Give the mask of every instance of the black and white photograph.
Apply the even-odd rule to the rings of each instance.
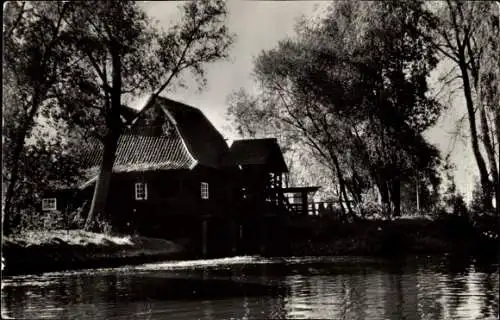
[[[143,1],[4,1],[2,49],[2,160],[1,319],[128,319],[167,320],[272,319],[408,320],[494,320],[499,318],[500,198],[500,1],[425,0],[377,1],[349,0],[321,1],[230,0]]]

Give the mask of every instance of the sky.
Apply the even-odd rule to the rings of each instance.
[[[294,26],[298,18],[302,16],[311,17],[320,15],[329,2],[324,1],[258,1],[230,0],[227,2],[229,14],[227,22],[229,30],[236,34],[236,40],[231,50],[229,59],[211,64],[206,67],[207,86],[200,93],[194,84],[186,89],[181,89],[168,93],[168,97],[199,108],[223,135],[230,140],[238,137],[231,129],[226,117],[227,103],[227,97],[233,92],[241,88],[251,91],[255,86],[252,76],[253,60],[262,50],[273,48],[280,40],[294,35]],[[470,144],[466,138],[454,139],[457,121],[467,112],[462,98],[457,97],[443,114],[437,125],[425,133],[426,139],[441,150],[443,155],[450,154],[450,158],[455,167],[455,179],[460,192],[469,200],[475,178],[477,174],[477,169]],[[174,1],[144,1],[142,5],[148,14],[159,23],[161,27],[167,28],[180,15],[177,6],[181,3]],[[439,71],[432,75],[431,82],[435,81],[440,72],[447,68],[447,62],[442,62]],[[140,98],[131,105],[140,109],[146,99]],[[468,123],[464,120],[463,124],[467,130]]]

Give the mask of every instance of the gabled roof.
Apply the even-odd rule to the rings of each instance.
[[[223,137],[202,112],[198,109],[180,102],[159,96],[151,104],[151,98],[146,105],[136,117],[136,119],[140,117],[141,113],[148,109],[153,107],[162,109],[175,127],[180,136],[192,157],[201,165],[216,168],[221,167],[223,159],[226,155],[229,149]],[[132,129],[135,122],[133,120]]]
[[[113,172],[147,171],[154,170],[185,169],[192,169],[196,164],[196,160],[191,156],[179,137],[175,134],[168,136],[146,136],[126,134],[122,134],[119,139],[113,168]],[[88,144],[86,149],[82,153],[82,166],[87,169],[95,168],[99,166],[102,160],[103,146],[100,141],[94,140]]]
[[[123,122],[127,125],[128,124],[132,122],[137,116],[139,112],[139,110],[137,110],[128,106],[124,105],[122,105],[121,110],[121,114]]]
[[[267,138],[265,139],[252,139],[238,140],[234,141],[229,150],[229,157],[225,159],[227,164],[242,165],[242,166],[249,165],[263,165],[270,169],[279,172],[288,172],[288,170],[280,148],[276,138]]]
[[[229,149],[223,138],[201,111],[193,107],[162,97],[157,97],[154,103],[148,102],[141,111],[139,111],[122,105],[122,116],[131,126],[120,136],[116,153],[113,172],[191,169],[198,164],[211,167],[221,167],[223,158],[227,155]],[[175,129],[167,134],[156,135],[142,134],[134,127],[143,112],[151,108],[156,108],[165,114]],[[103,153],[103,144],[97,140],[91,140],[81,152],[82,166],[89,172],[97,174],[97,169],[101,164]]]

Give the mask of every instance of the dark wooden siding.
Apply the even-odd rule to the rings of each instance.
[[[83,190],[77,189],[52,190],[48,190],[43,193],[43,198],[57,198],[56,202],[57,210],[64,212],[71,212],[79,208],[87,201],[87,202],[91,201],[93,193],[93,188],[88,188]],[[39,206],[42,211],[42,204],[41,200]]]
[[[192,170],[179,170],[123,173],[117,174],[112,178],[108,200],[107,212],[115,223],[126,231],[135,228],[141,229],[145,227],[150,228],[155,228],[164,230],[167,225],[173,225],[182,220],[181,216],[190,216],[193,224],[197,218],[207,215],[226,215],[230,214],[235,195],[230,172],[209,168],[199,167]],[[135,186],[136,182],[147,183],[148,195],[147,200],[135,200]],[[201,199],[201,182],[209,183],[209,199]]]

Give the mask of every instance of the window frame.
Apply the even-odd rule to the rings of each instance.
[[[53,211],[57,210],[57,198],[55,197],[52,197],[48,198],[43,198],[42,201],[42,211]],[[48,206],[49,201],[51,203],[53,203],[53,206]]]
[[[207,182],[200,182],[200,196],[202,200],[209,200],[209,183]]]
[[[148,187],[146,182],[136,182],[134,185],[134,190],[135,200],[141,201],[149,199],[148,198]],[[141,196],[140,192],[144,193]],[[141,187],[142,189],[142,190],[140,189]]]

